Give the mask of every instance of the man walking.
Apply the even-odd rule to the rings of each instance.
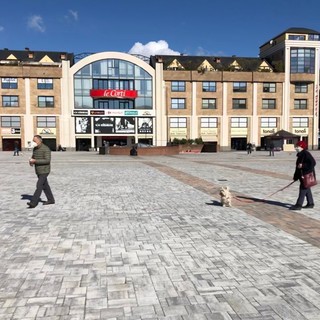
[[[51,152],[48,146],[45,145],[42,141],[42,137],[39,135],[34,135],[33,142],[37,145],[33,149],[33,153],[31,158],[29,161],[30,166],[35,166],[35,171],[38,177],[38,179],[35,192],[30,202],[27,203],[30,208],[34,208],[38,205],[42,190],[45,194],[48,200],[43,203],[43,205],[55,204],[55,200],[48,182],[47,178],[50,172]]]

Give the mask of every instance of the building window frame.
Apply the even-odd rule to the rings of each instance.
[[[232,101],[232,109],[247,109],[247,99],[245,98],[233,98]]]
[[[186,99],[184,98],[171,98],[171,109],[186,109]]]
[[[264,82],[263,85],[263,92],[271,93],[275,93],[276,91],[276,83],[272,82]]]
[[[276,99],[262,99],[262,109],[276,109]]]
[[[218,118],[216,117],[201,117],[200,120],[200,127],[203,128],[217,128],[218,126]]]
[[[56,128],[56,117],[54,116],[37,116],[37,128]]]
[[[299,73],[303,73],[314,74],[315,72],[315,48],[300,48],[294,47],[296,48],[291,48],[290,55],[290,73],[294,74]]]
[[[2,106],[5,107],[19,107],[19,96],[17,95],[3,95],[2,98]]]
[[[233,92],[247,92],[247,82],[233,82]]]
[[[261,128],[277,128],[277,118],[275,117],[262,117],[261,116],[260,121]]]
[[[186,90],[186,82],[184,81],[172,81],[171,84],[171,91],[174,92],[185,92]]]
[[[169,120],[169,124],[170,128],[187,128],[187,118],[185,117],[170,117]]]
[[[246,117],[232,117],[231,120],[231,128],[248,128],[248,118]]]
[[[53,88],[53,79],[51,78],[38,78],[37,81],[37,89],[42,90],[52,90]]]
[[[216,98],[203,98],[202,101],[202,109],[217,109],[216,102]]]
[[[54,96],[38,96],[38,107],[41,108],[54,108]]]
[[[295,93],[308,93],[308,83],[304,82],[299,82],[295,83]]]
[[[21,117],[19,116],[1,116],[1,127],[7,127],[5,128],[12,127],[16,127],[20,128],[21,126]]]
[[[309,118],[307,117],[293,117],[292,120],[292,127],[297,128],[308,128],[309,126]]]
[[[212,81],[206,81],[202,82],[202,92],[216,92],[216,82]]]
[[[4,89],[18,89],[18,79],[16,78],[1,78],[1,88]]]
[[[294,99],[294,109],[297,110],[304,110],[308,109],[307,103],[307,99]]]

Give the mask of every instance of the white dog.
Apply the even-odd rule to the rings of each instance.
[[[227,187],[221,187],[219,193],[219,194],[221,198],[221,205],[224,207],[230,207],[232,206],[231,202],[232,198],[232,196],[229,190],[229,189],[228,185]]]

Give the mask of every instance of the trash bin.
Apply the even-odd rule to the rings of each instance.
[[[99,148],[99,154],[102,155],[107,155],[109,152],[109,148],[107,146],[103,146]]]

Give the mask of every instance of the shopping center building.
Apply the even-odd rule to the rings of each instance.
[[[242,150],[249,141],[259,147],[264,147],[267,142],[266,137],[280,130],[285,130],[295,134],[308,143],[310,149],[318,149],[319,112],[319,62],[320,32],[302,28],[290,28],[260,46],[260,58],[245,57],[179,56],[158,55],[148,58],[117,52],[104,52],[86,55],[79,59],[71,53],[61,52],[32,51],[27,48],[21,51],[5,49],[0,51],[1,102],[0,149],[4,151],[13,150],[14,141],[18,141],[22,149],[28,148],[34,134],[40,134],[53,151],[60,145],[70,150],[94,150],[106,144],[120,146],[139,143],[163,147],[176,140],[201,138],[213,150],[227,151],[234,149]]]

